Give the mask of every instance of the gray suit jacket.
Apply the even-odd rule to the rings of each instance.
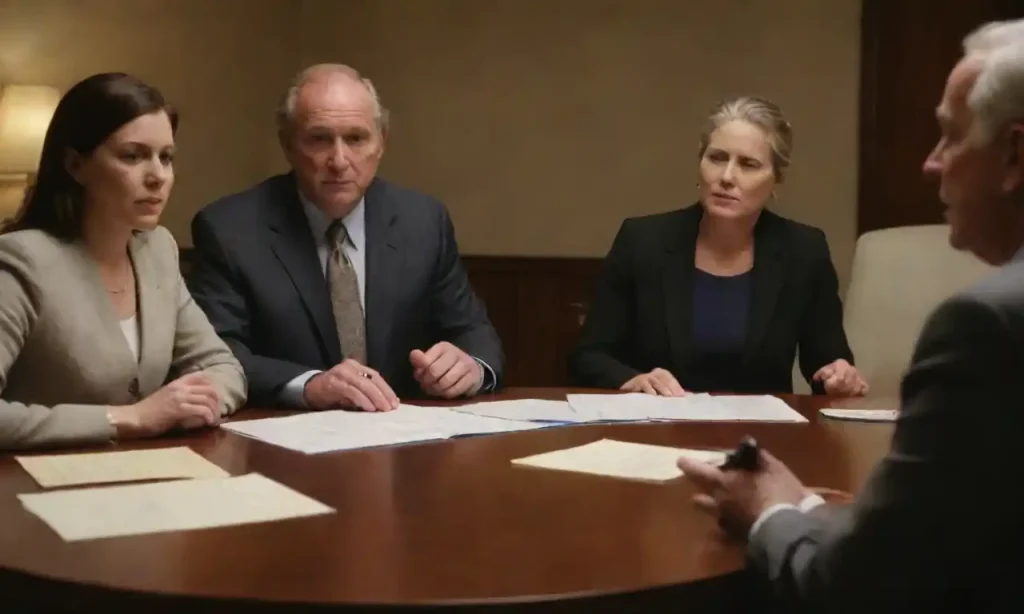
[[[1024,261],[1003,266],[994,276],[944,302],[929,319],[918,342],[909,371],[903,380],[901,410],[889,453],[877,467],[857,501],[843,514],[827,515],[782,511],[769,518],[753,537],[748,549],[753,564],[767,574],[778,593],[788,602],[814,612],[900,613],[951,612],[1024,612],[1024,591],[1018,587],[1020,570],[1024,567],[1024,498],[1019,491],[1024,479],[1024,401],[1020,386],[1024,372]]]
[[[140,358],[137,362],[129,347],[95,265],[80,243],[64,242],[36,229],[0,235],[0,449],[105,442],[115,435],[106,415],[109,406],[133,404],[185,372],[202,369],[214,382],[222,402],[222,414],[231,413],[245,401],[246,384],[241,367],[188,294],[178,268],[178,249],[166,228],[136,234],[129,249],[135,266],[140,333]]]

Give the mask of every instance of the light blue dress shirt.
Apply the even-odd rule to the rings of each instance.
[[[365,223],[365,200],[363,197],[343,220],[348,235],[342,249],[355,271],[357,277],[360,302],[365,317],[366,304],[365,291],[366,236]],[[323,273],[326,278],[327,262],[330,255],[330,247],[327,243],[326,232],[332,221],[314,204],[299,191],[299,198],[314,238],[316,249]],[[286,405],[294,407],[306,407],[304,392],[305,386],[309,379],[322,371],[310,370],[296,377],[284,386],[281,394],[282,400]],[[496,383],[496,377],[491,367],[481,360],[474,357],[481,369],[482,381]]]

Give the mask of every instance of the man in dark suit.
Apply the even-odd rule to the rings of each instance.
[[[820,503],[785,466],[767,452],[761,452],[759,469],[725,470],[681,459],[679,465],[701,491],[695,502],[719,516],[722,526],[748,537],[752,565],[769,578],[777,593],[792,605],[814,612],[900,613],[947,612],[1024,612],[1024,591],[1018,586],[1024,562],[1024,498],[1016,492],[1023,480],[1024,403],[1017,385],[1024,370],[1024,20],[986,26],[964,39],[965,54],[950,75],[937,112],[942,138],[923,166],[926,174],[940,179],[940,199],[946,204],[951,244],[1001,267],[992,277],[942,303],[926,323],[902,386],[902,403],[891,448],[853,505],[841,510],[810,510]]]
[[[241,362],[248,378],[250,405],[315,408],[349,407],[380,411],[398,407],[398,395],[455,398],[493,389],[499,383],[504,359],[500,342],[462,267],[451,221],[445,207],[436,200],[375,177],[386,140],[387,118],[371,83],[346,65],[317,65],[300,73],[278,109],[279,139],[293,171],[212,203],[194,217],[192,229],[196,261],[189,277],[189,290]]]

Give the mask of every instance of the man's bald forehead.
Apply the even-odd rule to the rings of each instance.
[[[363,78],[361,74],[355,69],[344,64],[324,63],[311,66],[302,71],[296,78],[294,85],[299,86],[312,82],[327,81],[338,78],[355,81],[361,83]]]
[[[366,96],[378,126],[382,130],[387,130],[388,114],[381,104],[375,89],[370,81],[362,76],[359,71],[348,65],[337,63],[322,63],[309,66],[296,75],[282,99],[277,111],[278,124],[281,129],[288,130],[291,119],[296,109],[311,94],[326,92],[337,86],[343,88],[354,87],[359,96]]]

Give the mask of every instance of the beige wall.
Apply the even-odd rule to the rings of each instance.
[[[122,71],[133,73],[159,87],[181,112],[181,123],[177,137],[179,152],[175,162],[177,182],[164,222],[182,243],[190,243],[189,222],[196,209],[223,193],[240,189],[280,167],[273,127],[273,106],[296,65],[297,11],[291,2],[276,0],[1,0],[0,5],[0,82],[44,83],[64,88],[95,72]]]
[[[671,209],[694,200],[696,134],[708,107],[724,96],[748,93],[772,97],[787,111],[796,131],[795,164],[776,210],[827,231],[841,277],[845,282],[853,246],[855,222],[859,0],[385,0],[94,0],[86,1],[6,0],[0,4],[0,80],[35,81],[64,86],[96,70],[124,69],[150,79],[183,109],[177,189],[166,224],[187,244],[187,222],[196,208],[216,196],[241,187],[281,168],[270,117],[277,95],[292,71],[314,61],[346,61],[375,80],[395,120],[382,173],[390,179],[434,193],[450,206],[464,254],[602,256],[623,217]]]

